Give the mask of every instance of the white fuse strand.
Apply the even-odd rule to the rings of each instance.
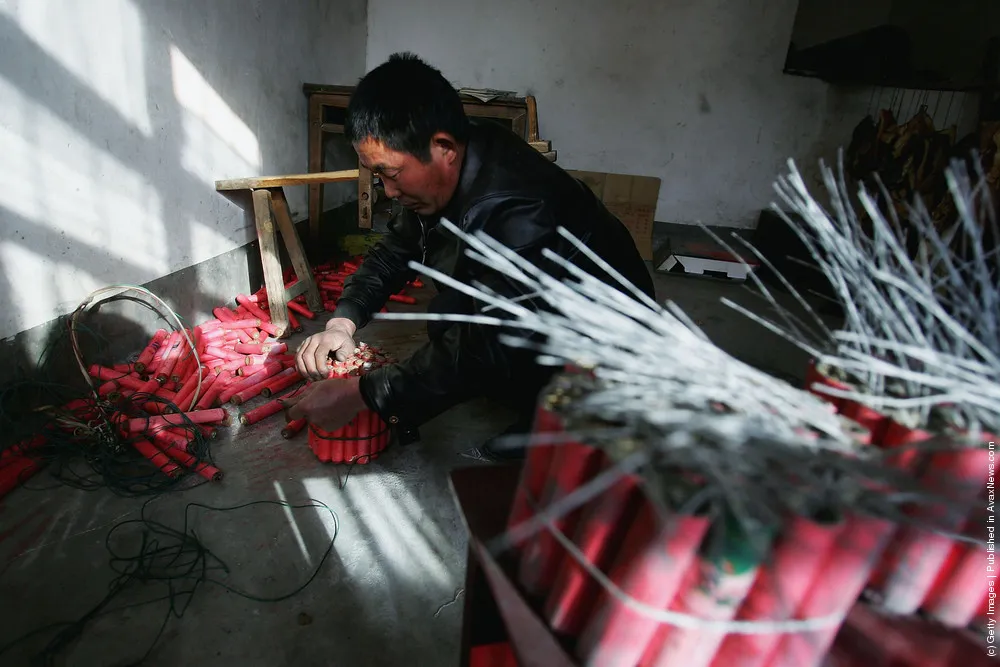
[[[1000,239],[996,215],[983,177],[973,186],[963,165],[955,162],[945,175],[959,220],[942,233],[919,200],[910,208],[908,222],[920,242],[912,258],[903,241],[902,225],[891,208],[887,219],[872,196],[861,187],[857,198],[864,220],[851,204],[841,165],[839,179],[830,168],[822,167],[824,181],[830,197],[832,216],[812,197],[793,161],[789,161],[789,172],[774,185],[780,200],[794,216],[774,207],[806,246],[815,263],[828,279],[846,316],[841,331],[807,331],[791,323],[765,288],[761,293],[779,312],[781,322],[767,320],[729,301],[728,305],[802,348],[830,367],[844,371],[855,386],[850,390],[819,389],[831,395],[851,399],[879,410],[893,410],[904,423],[925,426],[934,412],[946,406],[955,426],[975,433],[1000,428],[1000,300],[997,271],[999,248],[984,249],[987,229],[994,240]],[[781,278],[797,301],[811,311],[796,289]],[[865,232],[863,222],[871,224],[871,234]]]

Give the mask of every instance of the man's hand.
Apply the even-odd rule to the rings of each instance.
[[[355,376],[344,379],[334,379],[312,383],[299,394],[281,402],[287,412],[288,420],[294,420],[304,418],[311,424],[326,431],[335,431],[348,423],[361,411],[367,408],[359,389],[359,377]]]
[[[296,367],[300,375],[308,379],[318,380],[325,379],[328,375],[327,359],[332,352],[336,359],[342,361],[347,359],[353,352],[355,347],[353,336],[357,328],[352,321],[345,318],[336,318],[329,321],[324,331],[309,337],[301,344],[296,353]]]

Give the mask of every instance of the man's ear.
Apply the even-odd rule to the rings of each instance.
[[[434,134],[431,140],[431,151],[432,157],[440,156],[446,164],[451,164],[457,161],[460,156],[460,145],[453,135],[449,133],[441,131]]]

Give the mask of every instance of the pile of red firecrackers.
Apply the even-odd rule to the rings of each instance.
[[[282,400],[294,395],[303,379],[295,368],[295,358],[280,337],[303,330],[299,317],[314,320],[317,315],[307,307],[304,294],[288,302],[290,332],[283,331],[271,323],[265,287],[251,295],[237,295],[235,308],[221,307],[213,309],[214,318],[186,331],[187,338],[179,331],[158,330],[134,362],[107,367],[94,364],[88,368],[101,408],[95,398],[75,399],[62,407],[61,413],[76,422],[91,423],[106,416],[133,447],[163,473],[174,478],[190,470],[210,480],[222,480],[221,470],[197,458],[190,450],[197,431],[210,439],[217,435],[214,427],[230,425],[230,415],[222,406],[228,402],[237,407],[261,395],[272,400],[239,414],[241,424],[252,425],[282,411]],[[30,478],[44,464],[32,453],[46,442],[40,435],[0,451],[0,497]],[[340,462],[358,460],[356,452],[364,451],[364,463],[388,445],[387,429],[380,419],[366,411],[363,426],[352,421],[350,457],[330,457],[323,448],[313,448],[322,461]],[[335,264],[329,263],[315,267],[314,274],[326,311],[334,310],[347,278],[359,268],[361,257]],[[331,363],[330,378],[360,373],[392,361],[371,345],[360,344],[352,360]],[[304,419],[286,423],[281,432],[284,438],[292,438],[306,426]],[[390,296],[391,301],[415,305],[416,299],[403,291]],[[290,269],[285,275],[286,288],[298,282]],[[413,280],[408,286],[422,288],[420,280]],[[195,354],[191,351],[187,336],[194,342]],[[366,432],[373,444],[363,443]],[[143,393],[156,398],[143,401]]]

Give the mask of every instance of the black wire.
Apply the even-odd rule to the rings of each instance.
[[[344,479],[339,481],[339,472],[338,475],[338,485],[340,490],[343,490],[346,486],[353,468],[361,463],[363,459],[367,459],[366,463],[370,463],[374,459],[372,454],[365,454],[361,455],[356,455],[349,460],[344,462],[348,467]]]
[[[345,436],[329,436],[320,434],[316,428],[310,424],[308,428],[317,438],[332,442],[352,442],[370,440],[389,432],[390,428],[388,426],[374,433],[364,436],[353,436],[349,437]]]
[[[146,507],[156,498],[150,498],[142,505],[139,518],[122,521],[111,528],[105,539],[105,547],[109,555],[109,565],[115,574],[104,597],[76,620],[50,624],[31,631],[1,646],[0,656],[17,645],[46,632],[61,628],[33,658],[33,664],[51,666],[57,657],[82,635],[88,624],[97,618],[125,609],[168,601],[163,620],[150,645],[139,659],[129,664],[138,665],[145,661],[159,642],[171,618],[182,618],[198,590],[205,584],[214,585],[242,598],[257,602],[279,602],[296,596],[316,579],[333,550],[339,531],[339,521],[335,512],[323,502],[313,499],[301,504],[270,500],[260,500],[227,507],[217,507],[196,502],[185,504],[182,527],[178,529],[146,516]],[[268,596],[243,590],[212,575],[218,571],[228,575],[232,571],[227,563],[200,540],[191,527],[191,509],[198,508],[213,512],[230,512],[259,505],[270,505],[294,510],[314,508],[328,511],[334,521],[335,530],[321,558],[309,577],[289,592],[274,596]],[[150,585],[167,587],[164,594],[144,601],[111,607],[112,603],[126,591]],[[134,551],[119,551],[114,542],[135,543],[127,539],[117,539],[120,533],[138,529],[139,545]]]
[[[390,431],[391,427],[388,426],[372,434],[366,436],[348,437],[339,437],[323,435],[311,424],[307,426],[310,431],[310,435],[314,435],[320,439],[332,442],[351,442],[372,440]],[[347,471],[343,480],[339,480],[339,473],[338,476],[338,484],[340,491],[345,488],[353,468],[364,460],[368,463],[374,460],[374,454],[357,454],[347,461],[337,462],[348,465]]]
[[[190,488],[189,478],[193,471],[182,467],[177,475],[170,476],[157,469],[134,449],[138,440],[153,440],[147,428],[122,436],[112,417],[115,413],[130,418],[151,419],[144,407],[152,403],[180,416],[174,427],[186,433],[190,442],[184,451],[201,463],[214,465],[209,438],[171,401],[150,393],[138,392],[116,402],[105,400],[96,401],[82,390],[55,383],[22,380],[0,389],[0,423],[4,432],[21,441],[40,435],[44,443],[24,453],[39,461],[60,484],[87,491],[107,488],[117,495],[127,497],[141,497]],[[7,406],[20,401],[26,391],[44,404],[64,406],[73,401],[83,401],[82,406],[75,409],[51,407],[13,416]],[[29,484],[21,485],[34,491],[53,487]],[[0,471],[6,465],[10,463],[0,463]]]

